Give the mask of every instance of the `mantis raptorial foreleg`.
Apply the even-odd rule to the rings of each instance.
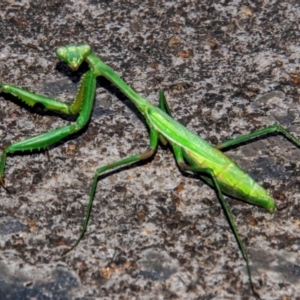
[[[33,106],[38,103],[44,105],[49,110],[61,112],[70,115],[74,115],[79,114],[75,124],[65,126],[31,138],[18,142],[12,144],[3,150],[0,165],[0,185],[4,185],[4,172],[7,154],[13,154],[14,152],[38,150],[45,148],[78,131],[84,127],[90,118],[95,95],[96,82],[96,78],[92,72],[88,71],[83,77],[77,94],[74,101],[70,106],[62,102],[29,92],[25,90],[9,85],[0,85],[0,90],[13,95],[20,99],[29,106]]]

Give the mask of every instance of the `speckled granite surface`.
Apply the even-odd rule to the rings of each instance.
[[[160,149],[151,163],[115,172],[99,181],[91,219],[86,235],[77,248],[65,257],[60,255],[78,236],[85,212],[91,182],[96,168],[129,155],[143,152],[148,146],[147,130],[144,122],[131,103],[106,81],[99,79],[93,117],[85,131],[49,149],[48,155],[44,152],[9,157],[5,171],[6,185],[10,193],[0,188],[0,299],[251,299],[245,264],[213,190],[194,176],[185,176],[176,167],[172,153],[167,149]],[[71,103],[84,68],[74,74],[55,57],[55,49],[62,44],[85,42],[93,46],[95,52],[131,86],[154,103],[158,102],[158,89],[165,89],[175,119],[215,144],[278,122],[300,137],[299,101],[300,67],[299,25],[300,7],[297,1],[200,1],[149,1],[1,0],[0,5],[0,82],[10,83],[66,101]],[[231,150],[227,153],[278,199],[278,209],[273,216],[264,210],[232,199],[228,200],[251,260],[254,284],[262,299],[290,299],[300,295],[300,245],[299,166],[300,150],[279,136],[271,136]],[[29,110],[11,97],[0,94],[0,147],[69,123],[71,119],[40,110]]]

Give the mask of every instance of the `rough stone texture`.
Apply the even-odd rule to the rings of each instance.
[[[50,148],[47,156],[45,151],[9,156],[5,172],[7,192],[0,188],[0,299],[179,299],[248,298],[252,297],[244,261],[213,189],[194,176],[188,176],[179,171],[169,150],[160,148],[151,162],[105,176],[99,181],[90,223],[84,238],[75,250],[62,258],[61,253],[78,238],[85,212],[91,183],[96,168],[130,155],[143,152],[148,146],[147,127],[134,107],[117,89],[100,78],[92,119],[86,130]],[[299,104],[300,64],[299,25],[300,7],[298,1],[234,1],[172,1],[18,0],[1,0],[0,5],[0,82],[10,83],[71,103],[85,66],[75,74],[55,57],[55,49],[62,44],[85,42],[93,46],[94,51],[137,91],[154,103],[158,103],[158,90],[165,89],[175,119],[215,144],[278,122],[299,137]],[[255,287],[263,299],[274,299],[300,296],[300,235],[299,172],[300,150],[280,135],[259,139],[228,151],[229,155],[277,198],[278,210],[272,215],[263,209],[235,200],[227,199],[250,257]],[[38,109],[29,109],[12,97],[0,94],[0,147],[70,123],[73,119]]]

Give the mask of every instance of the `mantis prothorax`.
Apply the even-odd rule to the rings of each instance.
[[[172,118],[171,112],[163,92],[159,92],[159,106],[154,106],[146,99],[139,95],[122,80],[115,72],[93,53],[89,45],[80,44],[76,45],[69,45],[58,48],[56,52],[57,56],[64,61],[75,71],[85,60],[89,64],[89,70],[83,75],[78,92],[73,103],[69,105],[57,100],[36,94],[12,85],[0,84],[0,91],[11,94],[30,106],[41,104],[47,109],[70,115],[78,115],[75,124],[65,126],[19,142],[14,143],[4,149],[0,163],[0,184],[4,187],[4,172],[7,155],[17,152],[30,151],[47,147],[80,130],[88,123],[92,112],[95,95],[97,76],[103,76],[118,87],[134,104],[139,111],[144,117],[149,127],[150,135],[149,147],[144,153],[133,155],[119,161],[101,167],[96,170],[91,189],[86,213],[81,234],[72,247],[68,249],[65,253],[75,248],[83,237],[88,225],[98,180],[100,175],[109,170],[148,159],[155,154],[159,141],[165,145],[169,143],[173,150],[174,156],[179,168],[184,171],[198,173],[201,178],[216,190],[217,195],[236,239],[246,264],[250,283],[253,293],[257,295],[254,289],[248,257],[227,203],[224,198],[224,194],[264,208],[273,213],[275,209],[275,202],[268,192],[235,164],[232,160],[225,155],[221,150],[273,132],[281,134],[300,147],[300,141],[281,126],[274,125],[234,139],[216,146],[213,146]]]

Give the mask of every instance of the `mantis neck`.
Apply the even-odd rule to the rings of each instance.
[[[147,108],[152,107],[152,104],[146,99],[142,97],[138,94],[123,81],[113,70],[102,61],[96,55],[92,53],[86,59],[89,65],[95,76],[103,76],[118,87],[120,91],[126,95],[135,105],[140,112],[144,115],[145,111],[146,113]]]

